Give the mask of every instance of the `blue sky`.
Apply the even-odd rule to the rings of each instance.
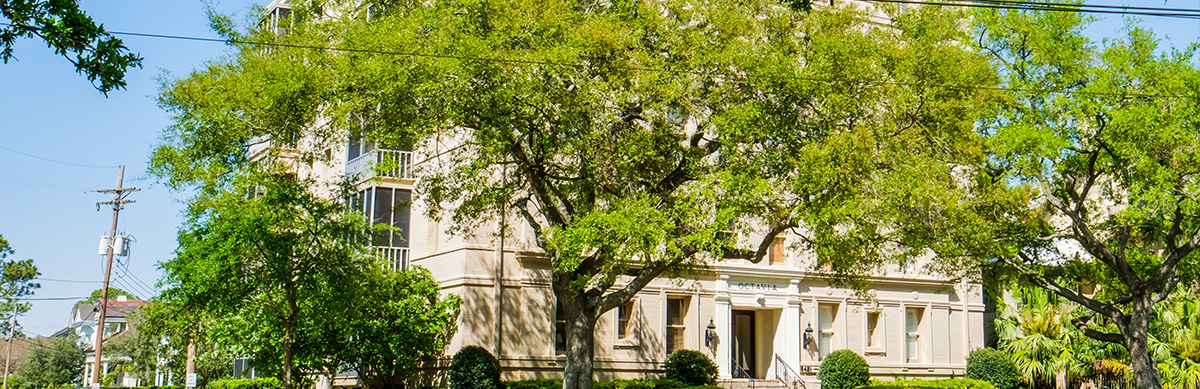
[[[107,233],[112,215],[109,209],[97,211],[95,203],[109,198],[90,191],[114,187],[119,163],[126,166],[126,185],[143,189],[129,197],[137,201],[122,211],[119,229],[137,237],[126,266],[114,266],[115,286],[147,298],[160,276],[156,263],[170,258],[175,247],[175,231],[179,225],[182,194],[172,192],[145,176],[147,158],[169,118],[155,103],[160,77],[181,77],[205,63],[227,54],[223,44],[125,36],[126,44],[145,58],[144,67],[127,74],[128,90],[110,92],[107,99],[73,71],[73,67],[36,40],[19,41],[15,52],[18,60],[0,66],[0,172],[0,233],[11,243],[19,259],[33,258],[46,279],[36,297],[83,297],[99,287],[102,278],[101,257],[96,254],[98,237]],[[109,30],[215,38],[208,26],[202,2],[193,0],[85,0],[81,5]],[[26,333],[46,335],[66,326],[72,301],[35,301],[33,309],[20,320]],[[1200,20],[1149,18],[1143,23],[1181,47],[1200,37]],[[1153,0],[1137,2],[1093,1],[1088,4],[1122,4],[1200,9],[1200,0]],[[265,5],[266,0],[226,0],[212,5],[221,12],[245,15],[251,4]],[[1125,24],[1118,18],[1109,18],[1088,29],[1096,37],[1110,36]]]

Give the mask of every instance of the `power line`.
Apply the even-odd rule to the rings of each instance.
[[[53,282],[76,283],[102,283],[102,281],[75,280],[52,279],[48,278],[38,278],[33,281],[48,281]]]
[[[1151,11],[1146,7],[1138,7],[1144,10],[1135,10],[1131,8],[1118,8],[1114,6],[1095,6],[1038,2],[1008,1],[988,1],[940,0],[863,0],[869,2],[920,5],[954,6],[972,8],[1038,11],[1067,12],[1112,15],[1145,16],[1190,19],[1200,19],[1200,10],[1168,8],[1157,8],[1168,12]],[[1093,6],[1095,9],[1085,9]]]
[[[29,298],[17,298],[16,301],[49,301],[72,300],[85,300],[91,297],[31,297]]]
[[[757,79],[798,80],[815,82],[916,87],[927,87],[949,89],[1002,91],[1042,94],[1058,93],[1070,95],[1152,98],[1164,97],[1177,98],[1187,98],[1191,95],[1150,94],[1115,92],[1096,92],[1060,89],[1048,89],[996,87],[973,85],[952,85],[842,78],[838,77],[812,77],[804,76],[739,74],[732,72],[685,70],[643,67],[631,67],[626,70],[634,71],[711,76],[747,77]],[[535,65],[576,68],[586,68],[585,64],[575,63],[478,57],[442,54],[434,54],[371,49],[361,49],[265,42],[246,41],[233,39],[208,38],[155,34],[109,31],[113,34],[169,39],[173,39],[262,46],[371,54],[391,55],[438,59],[451,59],[512,64]]]
[[[89,168],[101,168],[105,169],[112,168],[118,168],[115,165],[111,166],[91,165],[68,162],[47,158],[24,152],[1,145],[0,144],[0,149],[4,149],[14,153],[41,160],[65,165]],[[6,26],[9,25],[6,23],[0,23]]]

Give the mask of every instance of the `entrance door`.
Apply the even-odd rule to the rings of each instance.
[[[734,310],[732,330],[734,334],[732,348],[733,355],[732,359],[735,366],[731,374],[734,378],[755,378],[755,317],[755,311],[746,311]]]

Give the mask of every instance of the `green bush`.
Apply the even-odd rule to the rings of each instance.
[[[500,369],[498,361],[490,352],[480,346],[468,346],[459,350],[453,357],[448,374],[450,389],[503,389],[500,379]]]
[[[670,379],[658,379],[654,380],[650,380],[649,382],[653,383],[654,389],[684,389],[689,388],[694,386],[676,380]]]
[[[1020,387],[1021,377],[1016,367],[1006,353],[989,347],[972,351],[967,359],[966,378],[985,381],[993,385],[997,389],[1015,389]]]
[[[692,386],[673,380],[667,379],[645,380],[638,379],[636,380],[619,380],[599,382],[594,383],[593,388],[596,389],[692,389]],[[558,379],[529,379],[531,380],[508,381],[504,381],[504,389],[561,389],[563,384],[562,380]]]
[[[205,387],[207,389],[278,389],[282,387],[280,381],[275,378],[254,378],[252,379],[222,379],[209,382]]]
[[[869,384],[869,366],[862,357],[850,350],[844,349],[829,353],[822,362],[817,375],[821,383],[821,389],[853,389]]]
[[[715,385],[718,371],[717,366],[705,355],[699,351],[681,349],[675,351],[668,355],[665,362],[666,378],[691,386],[708,385]]]
[[[507,389],[561,389],[563,385],[562,379],[531,379],[530,380],[508,381],[504,382],[504,387]]]
[[[868,385],[857,387],[861,389],[909,388],[946,389],[998,389],[986,381],[971,379],[941,379],[939,380],[908,380],[886,381],[873,381]]]

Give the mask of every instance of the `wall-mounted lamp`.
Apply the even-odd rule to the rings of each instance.
[[[715,324],[711,318],[710,323],[706,326],[705,341],[705,347],[711,347],[713,341],[716,337],[716,331],[715,333],[716,328]]]
[[[814,331],[811,326],[811,323],[809,323],[804,331],[802,342],[803,349],[808,350],[812,341],[812,334]]]

